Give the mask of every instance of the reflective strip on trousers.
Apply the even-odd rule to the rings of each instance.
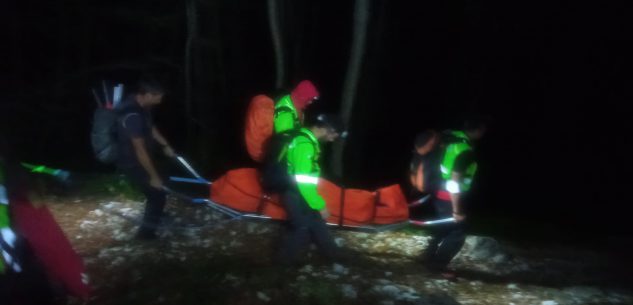
[[[442,173],[444,174],[448,174],[449,172],[447,168],[443,165],[441,165],[440,168]]]
[[[318,177],[316,177],[305,175],[295,175],[295,181],[299,183],[310,184],[318,184]]]
[[[7,193],[6,189],[4,185],[0,185],[0,204],[8,204],[8,200]]]

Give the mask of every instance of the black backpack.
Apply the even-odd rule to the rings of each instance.
[[[463,138],[459,137],[458,137],[452,134],[453,130],[444,130],[440,135],[440,144],[446,146],[450,144],[461,143],[465,143],[469,144],[471,142]]]
[[[294,184],[292,177],[288,174],[287,157],[288,147],[289,145],[295,137],[303,132],[299,129],[295,129],[276,134],[272,136],[267,144],[267,148],[260,171],[261,175],[261,184],[264,191],[271,193],[281,193],[285,191]]]
[[[117,125],[119,121],[119,116],[117,112],[111,109],[101,108],[97,108],[94,113],[91,136],[91,140],[94,156],[101,162],[108,164],[114,163],[118,157],[118,148]]]
[[[107,81],[101,81],[102,90],[92,89],[93,96],[98,106],[94,113],[91,134],[91,142],[94,155],[99,161],[108,164],[112,164],[118,159],[118,148],[117,125],[120,121],[121,114],[117,109],[122,99],[123,93],[123,85],[119,84],[115,86],[108,85]],[[97,93],[101,90],[102,94]]]

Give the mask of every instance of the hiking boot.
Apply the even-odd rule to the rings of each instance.
[[[444,279],[453,282],[457,282],[457,275],[455,271],[446,269],[442,272],[439,273],[439,276]]]
[[[334,255],[328,257],[328,261],[334,263],[343,264],[343,265],[352,263],[356,263],[362,261],[364,257],[363,253],[354,250],[348,249],[338,249]]]
[[[438,263],[431,260],[428,261],[427,261],[423,264],[424,268],[428,270],[431,273],[435,274],[439,274],[447,269],[445,265],[438,264]]]
[[[433,256],[425,254],[421,255],[421,256],[414,258],[414,262],[421,264],[421,265],[425,266],[429,265],[433,263]]]
[[[457,275],[455,271],[447,268],[446,266],[441,266],[437,264],[434,264],[430,263],[426,265],[425,264],[426,269],[435,277],[453,282],[457,282]]]

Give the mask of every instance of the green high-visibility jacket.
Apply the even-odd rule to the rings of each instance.
[[[322,210],[325,206],[325,201],[318,192],[317,189],[320,172],[319,160],[320,156],[320,146],[318,141],[312,132],[305,128],[301,128],[299,134],[292,139],[288,145],[287,157],[286,158],[289,176],[295,181],[299,191],[310,207],[315,210]]]
[[[450,139],[445,148],[440,169],[441,169],[442,178],[446,181],[450,180],[454,169],[457,158],[462,154],[473,149],[469,139],[463,131],[450,131],[449,137]],[[461,192],[470,190],[472,183],[472,181],[477,169],[477,162],[471,162],[466,169],[461,180],[459,184]]]
[[[0,161],[0,229],[5,228],[9,226],[8,211],[8,205],[9,201],[6,186],[6,179],[5,175],[4,164]]]
[[[301,124],[297,110],[294,105],[289,94],[281,98],[275,105],[274,118],[274,129],[275,133],[279,133],[290,130],[301,128]]]

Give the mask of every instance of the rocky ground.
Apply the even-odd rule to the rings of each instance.
[[[207,208],[170,200],[167,209],[169,217],[159,239],[151,242],[134,240],[133,236],[143,203],[117,198],[83,198],[45,199],[78,252],[84,257],[95,291],[89,304],[311,304],[527,304],[544,305],[567,304],[633,304],[631,261],[623,257],[575,247],[537,247],[501,242],[489,237],[469,236],[465,246],[452,264],[460,276],[457,282],[450,282],[428,273],[415,259],[424,248],[429,238],[421,231],[410,229],[373,234],[347,231],[335,231],[336,243],[358,252],[358,260],[345,265],[324,263],[312,250],[299,268],[279,270],[269,261],[282,225],[276,223],[229,220]]]

